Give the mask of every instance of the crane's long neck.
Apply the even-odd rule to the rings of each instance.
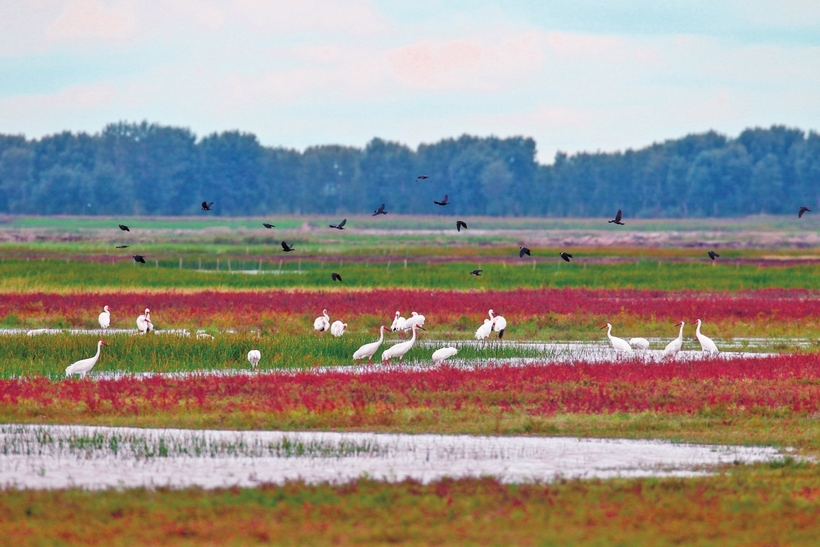
[[[611,324],[608,324],[607,327],[607,335],[610,340],[612,339],[611,332],[612,327]]]
[[[489,310],[489,316],[491,321],[495,320],[494,319],[494,317],[493,310]]]
[[[412,336],[410,342],[413,343],[415,342],[416,338],[416,330],[415,324],[412,329]]]
[[[380,345],[383,341],[384,331],[384,326],[381,326],[380,329],[380,338],[378,342],[379,342]]]
[[[681,323],[680,328],[678,339],[682,341],[683,337],[684,324],[682,324]]]
[[[700,330],[701,328],[701,323],[702,322],[698,321],[696,331],[696,336],[700,336],[701,334]]]
[[[98,359],[101,353],[101,351],[102,341],[98,342],[98,346],[97,351],[93,359],[95,363]]]

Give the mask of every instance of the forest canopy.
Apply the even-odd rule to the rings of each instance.
[[[385,202],[389,211],[401,214],[425,214],[576,217],[609,216],[620,207],[631,217],[679,217],[793,213],[802,205],[820,207],[820,134],[782,126],[747,129],[735,139],[710,131],[623,152],[558,153],[550,166],[537,163],[535,140],[524,137],[503,138],[463,136],[413,148],[374,137],[364,148],[330,145],[316,146],[301,150],[262,146],[254,134],[230,131],[199,138],[188,129],[155,124],[122,122],[108,125],[98,134],[64,132],[34,140],[14,135],[0,135],[0,213],[22,214],[147,215],[183,215],[196,213],[202,200],[214,201],[215,215],[243,216],[297,213],[345,214],[368,213]],[[447,194],[452,205],[439,208],[431,203]]]

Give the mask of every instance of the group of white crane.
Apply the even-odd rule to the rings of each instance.
[[[622,338],[616,337],[611,335],[612,325],[608,323],[600,329],[607,329],[607,336],[612,346],[615,350],[627,353],[632,353],[634,349],[645,350],[649,349],[650,345],[649,341],[644,338],[631,338],[628,342]],[[679,336],[667,344],[662,354],[662,359],[674,359],[681,350],[683,342],[683,333],[685,322],[682,321],[674,326],[680,326]],[[720,352],[713,340],[701,333],[701,319],[697,319],[696,337],[700,344],[704,354],[709,355],[716,355]]]
[[[393,358],[397,358],[401,362],[403,357],[414,345],[417,339],[416,330],[420,329],[424,330],[425,316],[413,311],[408,319],[401,316],[401,312],[397,310],[390,328],[391,332],[403,333],[409,330],[413,332],[410,339],[393,345],[382,353],[381,360],[385,364]],[[322,309],[322,315],[316,318],[313,325],[315,331],[322,332],[329,330],[335,336],[342,336],[348,324],[336,320],[332,325],[326,309]],[[355,362],[366,358],[368,366],[384,340],[384,334],[387,327],[381,325],[379,329],[380,333],[379,339],[373,342],[362,345],[353,355]],[[444,347],[435,351],[432,356],[433,364],[439,364],[457,354],[458,350],[453,347]]]
[[[403,317],[397,310],[390,331],[397,332],[412,331],[412,337],[408,340],[400,342],[383,351],[381,361],[385,363],[396,357],[400,362],[403,357],[415,344],[417,328],[424,330],[425,316],[413,311],[408,319]],[[493,331],[502,339],[507,326],[506,319],[490,309],[488,313],[489,317],[475,332],[475,338],[480,341],[486,340]],[[601,329],[607,329],[607,336],[614,350],[632,354],[633,348],[646,351],[651,346],[646,338],[632,338],[628,341],[611,335],[612,325],[608,323]],[[313,326],[315,331],[320,332],[330,331],[335,337],[341,337],[347,329],[347,323],[338,320],[331,323],[327,309],[322,309],[322,315],[314,320]],[[96,354],[92,357],[75,362],[66,368],[66,375],[78,374],[81,378],[94,367],[99,358],[102,346],[107,344],[100,339]],[[380,336],[378,340],[361,346],[352,356],[355,361],[366,359],[369,364],[383,342],[386,328],[383,324],[380,328]],[[685,321],[675,325],[680,327],[679,335],[666,346],[661,356],[665,359],[674,359],[682,347]],[[703,353],[710,355],[717,355],[719,351],[712,339],[700,333],[702,321],[697,319],[696,337],[700,343]],[[139,333],[144,334],[154,329],[150,316],[150,309],[146,308],[136,321]],[[442,347],[432,354],[433,364],[440,364],[458,353],[455,347]],[[105,305],[98,318],[102,330],[109,328],[111,319],[109,306]],[[262,354],[258,349],[249,350],[247,357],[252,369],[256,370]]]
[[[154,326],[150,317],[150,308],[145,308],[144,313],[137,317],[136,322],[137,328],[140,334],[145,334],[154,330]],[[101,328],[105,330],[109,328],[111,323],[111,317],[109,305],[105,305],[103,311],[99,314],[98,319]]]

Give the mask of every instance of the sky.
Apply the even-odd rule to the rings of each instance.
[[[820,2],[813,0],[566,0],[401,0],[0,0],[0,134],[21,134],[33,139],[63,131],[97,133],[110,122],[143,122],[189,128],[200,137],[216,132],[237,130],[255,134],[263,145],[293,148],[332,144],[363,147],[374,137],[416,146],[462,135],[535,138],[540,162],[550,164],[556,154],[634,149],[693,133],[715,130],[732,137],[749,127],[779,125],[820,131]]]

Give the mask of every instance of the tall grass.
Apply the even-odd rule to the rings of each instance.
[[[453,289],[504,290],[546,287],[642,288],[660,290],[735,290],[777,287],[820,289],[820,265],[802,265],[786,267],[761,267],[754,265],[718,265],[690,262],[639,261],[632,263],[605,264],[563,263],[559,260],[532,262],[515,258],[505,262],[438,262],[408,259],[372,262],[364,258],[355,262],[321,261],[263,261],[261,274],[239,273],[238,270],[258,270],[260,261],[232,261],[229,272],[226,261],[220,261],[219,270],[213,256],[199,269],[199,261],[187,261],[180,270],[179,260],[162,260],[144,265],[121,261],[113,263],[49,260],[40,261],[4,260],[0,263],[0,292],[67,291],[111,289],[199,289],[214,288],[237,289],[292,288],[377,288],[396,287],[430,289]],[[343,278],[342,284],[331,280],[331,272],[339,272]],[[481,277],[472,277],[469,272],[478,267],[484,270]]]

